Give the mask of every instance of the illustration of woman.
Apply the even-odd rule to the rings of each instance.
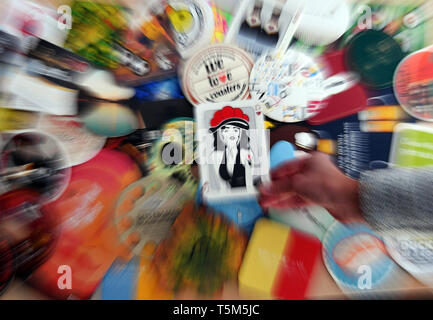
[[[249,128],[249,117],[239,108],[234,108],[227,106],[216,112],[210,122],[210,131],[213,135],[214,139],[213,149],[211,157],[212,157],[216,176],[221,177],[223,188],[225,187],[229,189],[234,188],[243,187],[248,189],[253,186],[252,168],[254,161],[253,153],[250,148],[248,132]]]

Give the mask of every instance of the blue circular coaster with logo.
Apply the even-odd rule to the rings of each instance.
[[[394,274],[399,268],[388,255],[383,240],[367,226],[362,224],[353,224],[345,225],[336,221],[328,229],[323,238],[323,260],[329,272],[336,282],[339,287],[345,292],[359,294],[367,294],[381,289],[388,288],[391,283],[390,280],[395,281]]]

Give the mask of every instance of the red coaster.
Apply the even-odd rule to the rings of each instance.
[[[367,95],[365,89],[361,84],[357,84],[349,89],[338,94],[332,96],[328,99],[328,103],[326,107],[316,115],[307,120],[311,125],[318,125],[354,114],[364,109],[367,105]],[[346,67],[344,61],[344,50],[338,50],[322,56],[323,64],[328,66],[329,77],[340,73],[349,71]]]

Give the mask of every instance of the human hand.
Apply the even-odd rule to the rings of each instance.
[[[310,156],[283,164],[271,172],[271,183],[260,186],[260,197],[259,201],[262,207],[267,208],[271,207],[278,208],[299,208],[313,203],[321,206],[328,210],[336,219],[342,222],[348,223],[362,220],[362,215],[359,203],[359,182],[344,175],[332,162],[328,156],[322,153],[316,152]]]

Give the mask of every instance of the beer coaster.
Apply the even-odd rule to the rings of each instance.
[[[381,238],[372,231],[366,225],[360,224],[356,224],[344,225],[335,221],[326,232],[322,239],[323,247],[323,260],[329,272],[336,282],[339,287],[346,293],[351,294],[366,295],[370,294],[374,291],[388,288],[398,282],[396,275],[398,267],[388,255],[385,246]]]
[[[46,202],[53,201],[59,197],[67,187],[70,177],[70,171],[68,155],[64,146],[56,137],[42,131],[32,130],[15,131],[6,140],[1,150],[0,157],[0,171],[2,174],[1,185],[8,191],[14,190],[19,188],[26,187],[38,190],[41,194],[41,201]]]
[[[251,72],[249,85],[252,98],[260,101],[263,105],[263,111],[266,116],[274,120],[284,122],[297,122],[305,120],[316,114],[321,109],[325,106],[325,92],[323,88],[324,82],[326,78],[324,70],[313,58],[297,50],[289,50],[283,55],[276,56],[274,53],[268,53],[259,58],[256,62]]]
[[[394,260],[404,269],[420,281],[431,287],[433,284],[433,237],[432,233],[415,231],[415,230],[402,230],[398,231],[394,231],[383,234],[384,242],[389,253]]]
[[[215,44],[201,50],[191,57],[184,67],[181,74],[181,81],[183,90],[186,97],[193,105],[209,102],[213,103],[220,102],[227,102],[236,100],[247,99],[249,96],[248,84],[253,61],[249,55],[243,50],[233,46],[224,44]]]
[[[398,65],[394,75],[394,89],[395,95],[398,101],[405,110],[407,112],[414,117],[426,121],[433,121],[433,47],[429,47],[428,49],[418,51],[408,56]]]
[[[94,157],[102,148],[104,146],[106,139],[105,137],[98,136],[85,129],[81,121],[75,117],[61,117],[45,115],[40,118],[38,127],[42,130],[51,134],[59,139],[65,147],[68,154],[69,162],[69,166],[73,166],[78,165],[87,161]]]
[[[190,200],[194,197],[194,189],[188,185],[179,180],[163,174],[154,171],[151,175],[139,180],[127,187],[119,197],[115,209],[115,223],[121,242],[135,255],[139,255],[147,242],[159,243],[167,236],[171,226],[182,209],[184,203]]]
[[[345,58],[346,64],[350,70],[359,73],[362,83],[371,88],[376,89],[382,89],[392,86],[393,76],[398,64],[404,57],[402,50],[397,41],[390,36],[383,32],[375,30],[366,30],[355,35],[347,45]]]
[[[183,58],[186,59],[206,45],[210,44],[213,36],[214,28],[214,18],[212,9],[208,2],[204,0],[169,0],[164,3],[163,8],[159,7],[154,8],[156,15],[167,32],[176,44],[177,49]]]

